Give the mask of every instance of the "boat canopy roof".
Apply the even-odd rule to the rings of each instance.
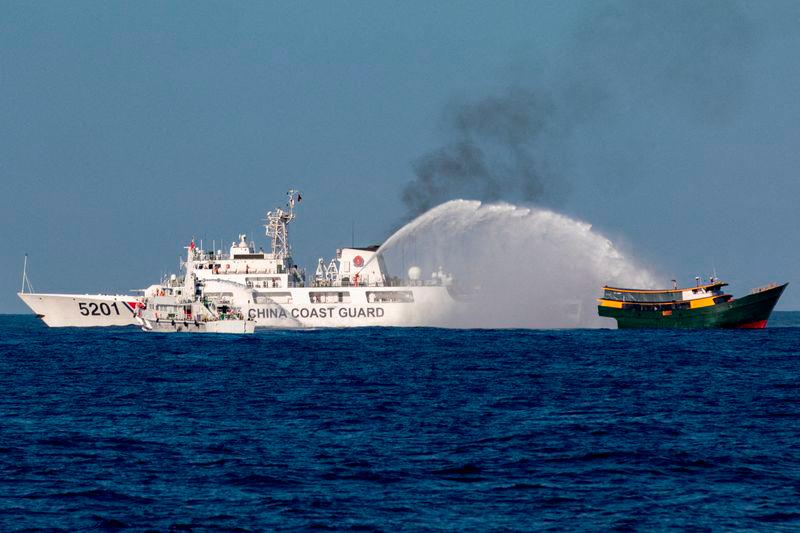
[[[604,298],[610,300],[633,302],[663,302],[680,301],[688,299],[685,295],[688,292],[691,296],[700,293],[706,294],[708,293],[717,294],[721,293],[721,288],[729,284],[722,282],[715,282],[713,283],[680,289],[632,289],[604,286]]]
[[[686,291],[694,291],[699,290],[711,291],[716,288],[720,288],[728,285],[728,283],[722,282],[714,282],[714,283],[685,288],[667,289],[634,289],[605,286],[602,288],[605,290],[609,290],[618,292],[651,294],[664,293],[671,293],[676,292],[680,293]]]

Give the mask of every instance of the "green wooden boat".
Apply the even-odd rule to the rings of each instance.
[[[735,298],[723,290],[729,284],[713,279],[711,283],[683,289],[648,290],[619,288],[604,286],[604,296],[598,299],[598,311],[600,316],[616,319],[619,328],[749,328],[754,329],[765,328],[774,307],[788,284],[773,284],[755,289],[747,296]]]

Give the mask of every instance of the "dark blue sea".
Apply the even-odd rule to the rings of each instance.
[[[661,530],[800,530],[800,313],[776,313],[768,330],[696,331],[681,332],[594,330],[540,331],[502,330],[370,329],[260,332],[250,337],[142,333],[134,329],[49,329],[31,316],[0,316],[0,530],[199,531],[338,530],[370,531]]]

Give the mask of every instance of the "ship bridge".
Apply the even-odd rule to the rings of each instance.
[[[305,273],[294,264],[289,239],[288,225],[296,218],[295,207],[302,197],[298,191],[291,189],[288,193],[288,200],[285,208],[277,208],[267,212],[264,226],[272,248],[266,253],[262,247],[256,252],[255,242],[249,241],[246,234],[239,234],[239,240],[231,243],[228,253],[218,250],[205,250],[196,246],[194,240],[187,248],[187,257],[182,266],[186,271],[186,276],[194,275],[201,280],[211,280],[222,279],[238,283],[251,289],[286,289],[306,286]],[[379,245],[364,247],[349,247],[336,250],[336,257],[327,263],[320,257],[311,285],[315,287],[382,286],[387,285],[386,267],[382,257],[378,254]]]

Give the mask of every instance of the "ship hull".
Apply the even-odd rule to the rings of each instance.
[[[295,300],[291,303],[280,303],[272,301],[268,293],[262,293],[261,303],[249,302],[242,307],[245,318],[255,321],[257,328],[289,329],[294,328],[396,327],[431,327],[444,326],[454,303],[446,287],[414,287],[400,288],[409,294],[409,301],[370,301],[368,294],[373,291],[380,295],[380,289],[361,287],[351,287],[341,290],[347,293],[351,301],[330,303],[320,302],[313,303],[310,295],[319,289],[307,288],[290,289]]]
[[[250,320],[217,320],[206,322],[180,321],[157,321],[146,319],[141,319],[140,324],[143,331],[161,333],[179,333],[183,332],[190,333],[233,334],[253,334],[255,330],[255,322]]]
[[[439,286],[418,286],[398,288],[351,287],[330,289],[298,288],[256,293],[256,299],[243,285],[229,282],[221,284],[207,280],[206,291],[228,291],[242,308],[244,317],[253,322],[256,328],[284,329],[305,328],[391,327],[443,326],[454,302],[446,288]],[[139,297],[130,296],[18,293],[20,297],[36,315],[51,327],[91,327],[139,325],[135,312]],[[396,290],[410,294],[409,301],[377,301],[368,297],[370,293],[381,294],[385,290],[390,292]],[[325,290],[346,294],[348,301],[331,303],[314,302],[312,295]],[[278,302],[276,295],[291,297],[291,302]]]
[[[99,327],[136,325],[135,310],[139,300],[138,297],[123,295],[93,295],[59,294],[19,293],[17,294],[29,308],[50,327]]]
[[[766,327],[772,311],[787,285],[785,284],[737,299],[707,307],[671,311],[632,309],[622,309],[598,306],[599,316],[616,319],[619,329],[641,329],[648,328],[691,329],[726,328],[759,329]]]

